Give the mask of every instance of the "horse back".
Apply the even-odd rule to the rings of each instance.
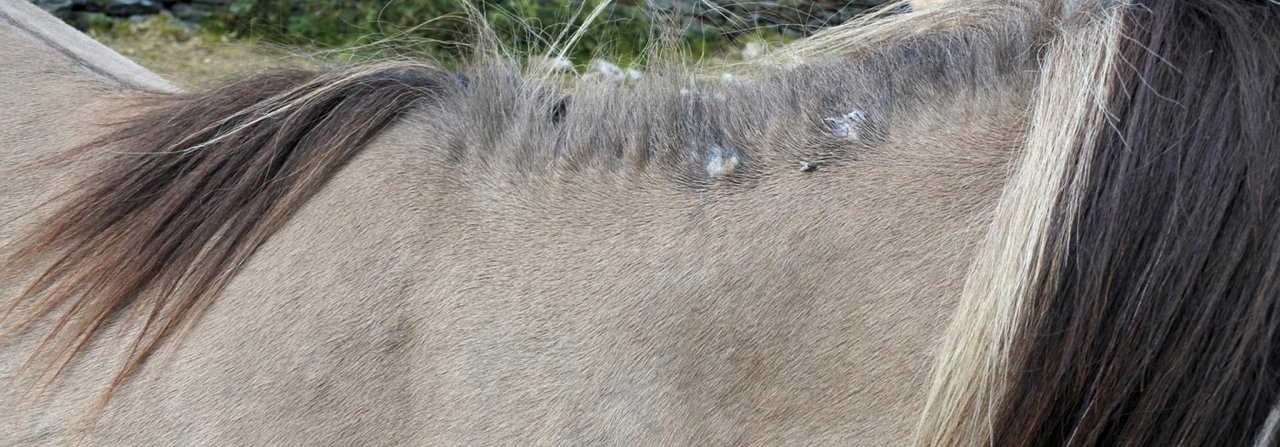
[[[81,79],[90,79],[116,87],[163,92],[177,91],[176,87],[151,72],[25,1],[0,2],[0,42],[6,53],[6,59],[12,62],[0,67],[0,74],[8,86],[31,81],[57,81],[60,79],[48,79],[49,75],[61,75]]]
[[[0,137],[0,205],[0,246],[20,230],[22,220],[14,220],[34,205],[62,189],[76,170],[50,169],[40,162],[49,156],[88,142],[105,131],[105,126],[125,119],[133,101],[150,93],[177,91],[174,86],[25,1],[0,1],[0,56],[5,62],[0,64]]]

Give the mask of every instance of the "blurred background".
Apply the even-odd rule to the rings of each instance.
[[[37,5],[143,65],[171,79],[190,85],[201,85],[271,67],[311,65],[324,60],[354,61],[390,57],[428,57],[453,65],[473,51],[467,43],[476,41],[477,25],[469,19],[479,13],[502,45],[517,54],[541,54],[552,44],[587,26],[579,41],[563,58],[552,61],[560,70],[609,74],[636,72],[644,69],[643,49],[659,37],[654,31],[668,30],[666,37],[677,41],[689,60],[720,59],[729,61],[755,58],[774,46],[847,21],[888,0],[617,0],[607,4],[602,0],[374,0],[354,1],[250,0],[30,0]],[[598,8],[600,13],[587,21]]]

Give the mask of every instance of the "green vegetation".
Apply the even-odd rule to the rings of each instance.
[[[462,2],[455,0],[362,0],[319,2],[296,0],[233,0],[229,5],[215,12],[205,24],[209,29],[233,35],[317,49],[350,48],[372,43],[367,49],[424,53],[446,62],[455,61],[470,54],[466,43],[477,41],[478,32]],[[609,4],[589,23],[583,23],[603,0],[487,0],[473,3],[502,45],[518,54],[531,54],[545,51],[550,45],[566,38],[586,24],[586,31],[566,56],[577,65],[585,64],[595,55],[606,55],[620,64],[643,63],[637,59],[653,38],[650,13],[641,6],[622,3]],[[683,37],[684,42],[694,55],[710,55],[726,47],[731,40],[719,32],[703,28],[699,32],[690,27]]]
[[[747,3],[740,0],[615,0],[605,5],[605,0],[183,0],[164,2],[149,0],[153,8],[147,12],[124,12],[113,4],[138,4],[114,0],[48,1],[60,17],[139,63],[179,82],[201,85],[271,67],[315,65],[316,58],[355,61],[402,56],[429,57],[451,65],[472,55],[484,29],[488,29],[498,45],[516,55],[541,55],[553,45],[561,46],[579,31],[583,32],[565,56],[581,70],[595,57],[602,57],[621,66],[644,67],[643,53],[662,32],[692,59],[734,60],[741,56],[737,50],[752,41],[786,41],[849,18],[884,0],[768,0]],[[682,11],[679,19],[671,18],[673,11]],[[313,57],[290,57],[301,53]]]
[[[183,84],[195,86],[207,85],[268,69],[290,67],[306,67],[314,63],[310,58],[297,56],[281,46],[241,39],[178,21],[167,13],[158,14],[142,20],[114,20],[95,13],[80,16],[94,19],[85,31],[92,37],[160,75]]]

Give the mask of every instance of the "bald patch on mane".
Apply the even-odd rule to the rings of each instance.
[[[589,168],[638,174],[656,171],[670,178],[674,186],[693,187],[710,183],[729,174],[743,181],[793,169],[804,161],[846,166],[856,160],[860,152],[874,150],[891,138],[895,122],[913,120],[923,111],[961,95],[995,91],[1013,84],[1027,85],[1038,54],[1032,51],[1035,34],[998,32],[978,27],[933,35],[917,36],[844,60],[818,62],[757,73],[731,82],[657,70],[633,84],[581,81],[566,91],[558,80],[524,76],[506,65],[478,66],[467,74],[471,81],[461,95],[447,98],[441,108],[449,111],[426,123],[433,133],[448,135],[447,162],[530,174]],[[724,186],[751,185],[751,181],[724,182]],[[458,170],[471,176],[475,169]]]

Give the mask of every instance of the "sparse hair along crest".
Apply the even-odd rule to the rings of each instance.
[[[0,264],[2,271],[36,270],[30,285],[1,310],[0,337],[11,336],[47,319],[52,324],[28,362],[34,376],[52,381],[96,337],[117,320],[133,321],[139,329],[102,401],[166,341],[192,322],[263,242],[377,134],[408,114],[448,111],[425,124],[443,143],[439,156],[450,163],[525,173],[548,169],[660,173],[679,189],[728,194],[749,189],[772,173],[844,161],[887,140],[895,121],[947,95],[1013,89],[1030,91],[1029,122],[982,247],[970,265],[959,306],[940,346],[915,444],[923,446],[1267,443],[1275,439],[1280,376],[1280,161],[1275,145],[1280,141],[1280,7],[1263,0],[1109,1],[963,1],[910,14],[892,15],[893,6],[737,68],[743,77],[709,81],[687,66],[653,64],[654,74],[626,85],[589,81],[569,82],[513,64],[503,49],[488,45],[459,73],[416,61],[384,62],[323,72],[295,71],[262,74],[204,92],[155,95],[140,117],[76,151],[112,151],[101,168],[74,188],[48,220]],[[786,130],[787,144],[763,141],[762,122]],[[832,139],[856,124],[860,139]],[[572,46],[582,29],[556,42]]]

